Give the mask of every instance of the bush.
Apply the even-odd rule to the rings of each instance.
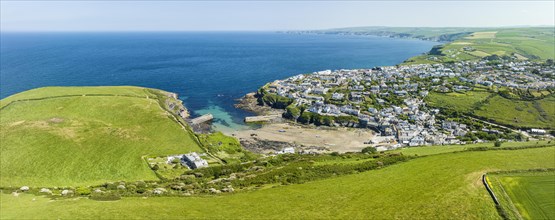
[[[264,103],[274,108],[283,109],[284,109],[288,106],[293,103],[294,100],[287,97],[280,96],[276,94],[272,94],[266,93],[262,98],[263,103]]]
[[[286,111],[283,116],[286,118],[292,119],[296,120],[301,114],[301,109],[299,109],[294,103],[287,106]]]
[[[157,164],[153,166],[152,169],[152,170],[156,171],[160,169],[159,168],[158,164]]]
[[[374,147],[366,147],[362,149],[361,152],[364,153],[369,153],[373,154],[377,152],[377,149]]]
[[[90,197],[90,199],[94,200],[103,201],[112,201],[121,199],[121,195],[120,194],[116,192],[108,191],[109,192],[96,193],[92,193]]]
[[[105,186],[106,189],[111,190],[115,190],[117,189],[117,185],[113,183],[106,183]]]
[[[76,193],[79,195],[90,195],[91,193],[91,189],[87,187],[80,187],[76,188]]]
[[[494,142],[494,147],[501,147],[502,142],[498,140]]]

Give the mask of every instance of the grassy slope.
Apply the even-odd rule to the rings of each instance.
[[[555,174],[552,170],[551,172],[536,172],[512,173],[489,175],[489,178],[493,178],[495,182],[494,189],[498,196],[510,198],[510,201],[505,200],[507,203],[512,203],[513,206],[509,204],[504,207],[514,207],[518,210],[519,215],[526,219],[555,219]]]
[[[425,100],[430,107],[447,108],[452,109],[464,113],[472,113],[478,116],[494,120],[499,123],[520,127],[530,127],[555,128],[555,97],[553,96],[534,101],[514,100],[507,99],[501,96],[497,95],[493,97],[486,103],[480,106],[477,103],[486,99],[491,93],[484,91],[471,91],[463,93],[452,92],[450,93],[442,93],[432,92],[427,96]]]
[[[499,217],[492,201],[481,182],[480,177],[486,171],[538,168],[555,168],[555,147],[522,150],[471,152],[444,154],[426,157],[391,166],[383,169],[302,184],[267,189],[227,196],[180,198],[126,198],[121,201],[111,202],[98,202],[86,199],[54,201],[29,195],[12,196],[8,194],[2,194],[1,218],[162,218],[182,218],[186,217],[209,218],[370,218],[475,219],[494,219]]]
[[[148,154],[161,155],[201,150],[191,137],[163,111],[155,99],[120,96],[75,96],[13,103],[1,110],[0,126],[1,150],[1,175],[0,186],[69,186],[95,184],[111,181],[123,180],[156,179],[156,177],[140,157]],[[110,94],[147,96],[149,90],[137,87],[53,87],[33,90],[6,98],[1,102],[23,99],[65,95],[86,94]]]
[[[132,96],[139,96],[146,97],[150,93],[144,89],[139,87],[129,86],[92,86],[90,87],[46,87],[38,88],[19,93],[13,95],[0,100],[0,107],[3,107],[13,101],[17,100],[34,99],[38,99],[46,97],[65,96],[71,96],[87,94],[92,95],[109,95]]]
[[[463,93],[454,92],[448,93],[442,93],[432,92],[427,96],[425,100],[430,107],[435,107],[448,108],[462,112],[471,112],[477,102],[485,100],[490,94],[489,92],[485,91],[470,91]]]
[[[542,127],[551,129],[555,128],[555,97],[551,96],[537,101],[526,101],[512,100],[504,98],[500,96],[496,96],[488,100],[490,101],[475,111],[475,114],[482,117],[490,118],[498,122],[515,126],[532,127]],[[541,114],[542,110],[546,114]],[[533,104],[536,102],[539,104]]]
[[[439,56],[440,60],[435,62],[470,60],[480,59],[485,56],[496,54],[497,55],[510,55],[515,53],[522,57],[533,59],[555,59],[555,41],[553,28],[542,28],[536,27],[534,28],[512,28],[508,29],[500,28],[476,32],[477,36],[486,36],[483,32],[497,31],[494,37],[475,37],[469,36],[444,45],[441,51],[445,56]],[[428,55],[421,55],[409,59],[406,63],[430,63],[431,61],[427,60]],[[476,51],[464,51],[463,47],[472,47]]]

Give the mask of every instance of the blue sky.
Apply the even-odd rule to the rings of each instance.
[[[2,0],[0,4],[0,31],[188,31],[277,30],[321,29],[339,27],[368,26],[424,26],[428,27],[447,26],[504,26],[527,25],[555,25],[555,1],[388,1],[355,1],[351,2],[319,1],[213,1],[206,2],[194,1],[80,1],[6,1]]]

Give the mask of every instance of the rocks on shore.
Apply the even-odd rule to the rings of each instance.
[[[255,153],[263,154],[271,152],[276,152],[280,151],[285,148],[294,148],[297,152],[301,153],[322,152],[326,152],[330,150],[326,147],[314,146],[306,146],[293,143],[277,141],[265,140],[254,137],[247,139],[241,139],[240,142],[243,147],[248,150]]]
[[[237,108],[248,111],[253,112],[258,115],[263,115],[272,110],[273,109],[268,106],[263,106],[258,104],[258,98],[256,97],[256,93],[249,93],[239,99],[237,99],[238,103],[234,105]]]

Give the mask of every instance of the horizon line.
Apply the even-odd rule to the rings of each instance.
[[[273,29],[261,30],[242,29],[232,30],[216,30],[218,29],[210,30],[157,30],[90,30],[1,30],[0,28],[0,33],[70,33],[105,32],[114,33],[137,32],[279,32],[302,31],[322,31],[338,29],[361,28],[478,28],[545,28],[555,28],[555,24],[553,25],[524,25],[502,26],[360,26],[338,27],[332,28],[310,29],[279,29],[271,30]]]

